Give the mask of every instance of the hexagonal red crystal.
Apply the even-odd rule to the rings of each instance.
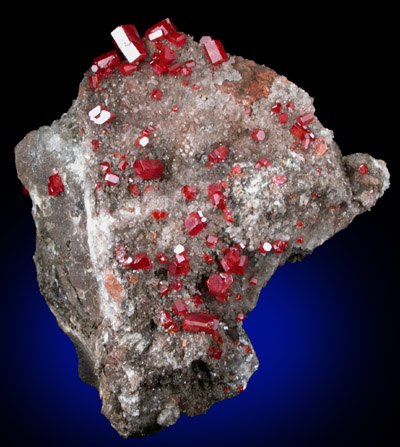
[[[206,239],[206,244],[211,247],[215,248],[217,245],[219,241],[219,237],[217,236],[212,235],[208,235]]]
[[[161,178],[164,170],[164,166],[162,161],[154,159],[143,159],[141,160],[137,160],[133,163],[133,167],[137,175],[142,179],[148,180],[151,179],[156,179]]]
[[[203,36],[200,40],[200,44],[202,44],[206,55],[211,65],[217,65],[229,60],[229,58],[226,53],[221,41],[212,39],[210,36]]]
[[[233,278],[230,273],[226,273],[220,272],[222,273],[217,273],[210,276],[206,283],[209,290],[210,294],[216,297],[225,297],[230,288],[233,283]]]
[[[205,227],[203,220],[203,218],[196,212],[192,212],[184,219],[184,223],[187,230],[190,236],[194,236],[200,233]]]
[[[363,163],[359,165],[358,170],[359,174],[361,175],[365,175],[367,174],[369,170],[367,164]]]
[[[152,264],[150,259],[147,253],[140,253],[131,258],[127,258],[126,263],[125,261],[123,265],[125,268],[129,268],[137,270],[149,270],[152,268]]]
[[[208,158],[210,163],[216,163],[225,161],[225,160],[229,153],[229,151],[228,147],[224,145],[220,145],[210,153],[208,154]]]
[[[258,141],[263,141],[265,138],[265,132],[263,130],[259,129],[254,129],[251,134],[253,140]]]
[[[182,33],[175,31],[166,35],[166,38],[169,42],[178,47],[182,47],[186,42],[187,39],[186,38]]]
[[[188,310],[187,306],[183,300],[183,299],[178,298],[180,299],[177,299],[173,302],[172,307],[173,312],[177,315],[185,315],[188,311]]]
[[[63,192],[64,188],[62,180],[58,173],[56,173],[49,177],[49,182],[47,186],[48,188],[48,192],[49,196],[57,196]]]
[[[204,332],[209,334],[213,334],[218,329],[219,323],[219,319],[218,315],[213,315],[206,312],[193,312],[191,313],[187,313],[184,317],[182,325],[182,330],[193,332]]]
[[[97,57],[93,59],[93,64],[101,70],[113,69],[121,64],[121,60],[117,50],[112,50],[108,52]],[[93,67],[92,70],[94,69]]]

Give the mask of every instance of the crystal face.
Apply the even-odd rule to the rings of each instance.
[[[15,148],[18,175],[31,198],[38,237],[35,259],[40,287],[61,327],[70,335],[79,352],[81,378],[99,389],[105,415],[121,436],[146,436],[174,424],[181,415],[197,416],[216,403],[242,393],[259,363],[242,323],[256,305],[260,291],[280,265],[303,258],[365,211],[371,209],[389,186],[389,175],[384,162],[361,152],[343,158],[330,130],[323,127],[309,94],[267,67],[228,53],[221,42],[207,35],[198,42],[180,30],[167,18],[144,31],[131,24],[119,26],[110,31],[110,47],[89,60],[77,97],[69,111],[51,125],[31,133]]]

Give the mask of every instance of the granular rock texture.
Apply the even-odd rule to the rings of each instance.
[[[28,134],[15,149],[18,176],[32,198],[32,210],[37,229],[36,264],[40,289],[61,327],[74,343],[79,357],[79,377],[99,390],[103,413],[122,436],[146,436],[175,423],[182,414],[194,416],[205,412],[213,403],[240,394],[259,365],[256,355],[241,323],[256,304],[260,291],[280,264],[301,259],[350,223],[355,216],[371,208],[389,186],[389,175],[385,163],[361,152],[343,158],[330,130],[324,128],[315,115],[312,99],[306,92],[272,70],[240,57],[226,54],[221,42],[205,36],[197,44],[192,37],[177,31],[168,18],[141,36],[131,24],[113,30],[109,52],[94,59],[80,86],[78,97],[68,112],[52,124]]]

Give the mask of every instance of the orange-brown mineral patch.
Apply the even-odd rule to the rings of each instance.
[[[123,288],[119,281],[116,277],[111,269],[105,269],[105,286],[108,293],[112,299],[116,302],[120,304],[126,299],[126,296]]]

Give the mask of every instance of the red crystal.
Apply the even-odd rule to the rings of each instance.
[[[116,46],[130,63],[144,59],[147,55],[146,49],[144,43],[141,38],[135,26],[131,24],[127,25],[121,25],[114,29],[111,33],[112,38]]]
[[[129,187],[130,193],[135,196],[140,196],[140,192],[136,184],[135,183],[131,183]]]
[[[105,107],[101,105],[98,105],[94,107],[94,108],[90,110],[88,114],[91,121],[92,121],[96,124],[101,125],[111,121],[115,118],[115,115],[111,112]]]
[[[272,163],[268,160],[264,158],[259,158],[257,164],[255,165],[255,169],[259,170],[262,167],[266,168],[270,166],[271,164]]]
[[[188,311],[188,309],[183,299],[177,299],[173,302],[172,307],[172,309],[175,314],[178,315],[185,315]]]
[[[170,293],[171,291],[171,290],[168,285],[165,285],[161,287],[159,291],[162,297],[163,296],[164,296]]]
[[[302,126],[305,126],[312,122],[314,119],[314,114],[310,112],[302,115],[297,118],[297,122]]]
[[[161,62],[166,64],[170,64],[175,61],[176,55],[175,51],[170,48],[164,45],[160,53],[160,60]]]
[[[57,196],[63,192],[64,188],[62,180],[58,173],[56,173],[49,177],[48,190],[49,197],[50,196]]]
[[[259,252],[263,254],[269,253],[272,249],[272,246],[269,242],[265,241],[261,243],[259,248]]]
[[[360,175],[365,175],[367,174],[369,169],[368,168],[367,164],[363,163],[364,164],[360,164],[359,168],[358,166],[358,171]]]
[[[195,186],[191,185],[187,185],[182,188],[182,191],[184,195],[187,200],[192,200],[196,196],[197,190]]]
[[[272,243],[272,249],[274,253],[280,254],[284,251],[288,244],[288,241],[286,241],[278,239]]]
[[[220,259],[221,266],[226,273],[234,273],[239,275],[243,275],[246,270],[248,262],[248,256],[241,255],[238,247],[230,247],[226,252],[224,258]]]
[[[110,186],[114,186],[118,184],[119,182],[119,177],[118,175],[111,172],[106,172],[103,178],[105,183]]]
[[[287,123],[288,119],[288,114],[286,113],[282,113],[280,114],[278,119],[279,123],[283,124]]]
[[[168,73],[171,75],[177,75],[181,72],[182,68],[181,64],[180,64],[177,62],[168,67]]]
[[[165,328],[170,332],[176,333],[180,330],[179,329],[175,322],[174,324],[171,314],[168,310],[161,310],[159,316],[161,325]]]
[[[304,138],[307,133],[307,129],[303,128],[299,123],[295,123],[290,129],[290,131],[296,138],[300,140],[304,139]]]
[[[171,43],[178,47],[182,47],[186,42],[186,37],[181,33],[175,31],[166,35],[166,39]]]
[[[111,167],[109,162],[102,162],[100,165],[100,170],[104,173],[110,172]]]
[[[224,298],[233,283],[233,276],[229,273],[218,273],[211,275],[207,281],[207,285],[210,293],[215,297]]]
[[[162,264],[164,264],[168,263],[168,259],[166,255],[162,253],[158,253],[156,256],[158,261]]]
[[[197,293],[193,295],[194,296],[190,298],[190,302],[192,302],[193,303],[195,308],[197,308],[202,305],[204,304],[203,300],[200,294]]]
[[[218,328],[219,324],[219,318],[217,315],[213,315],[206,312],[195,312],[191,313],[187,313],[184,317],[182,325],[182,330],[193,332],[197,332],[201,331],[209,334],[213,334]]]
[[[160,61],[156,61],[151,64],[151,65],[153,72],[156,75],[160,75],[166,73],[168,70],[168,65],[165,63]]]
[[[90,76],[89,77],[89,84],[91,88],[96,89],[99,87],[100,82],[103,78],[104,77],[102,72],[98,72]]]
[[[236,315],[236,320],[239,322],[243,321],[245,318],[245,314],[241,312]]]
[[[227,222],[232,223],[234,222],[233,216],[231,211],[230,208],[226,207],[223,211],[224,211],[224,218]]]
[[[166,18],[150,28],[145,32],[145,36],[147,40],[154,41],[158,41],[162,39],[170,33],[176,31],[176,29],[175,25],[171,22],[169,18]]]
[[[153,212],[152,210],[152,215],[155,220],[159,220],[164,219],[167,217],[168,213],[164,210],[160,211],[158,210],[154,210]]]
[[[122,159],[119,164],[118,163],[117,169],[121,171],[124,171],[128,165],[127,161],[124,159]]]
[[[191,269],[189,264],[180,264],[180,265],[175,261],[170,263],[168,267],[168,271],[170,275],[175,277],[178,276],[185,276],[189,273]]]
[[[228,147],[224,145],[220,145],[209,154],[208,153],[208,158],[211,163],[215,163],[222,162],[225,160],[229,153],[229,151]]]
[[[279,186],[282,185],[287,182],[287,177],[282,175],[277,175],[273,176],[273,183]]]
[[[281,103],[277,103],[272,106],[271,111],[272,113],[279,114],[281,111],[282,106]]]
[[[142,179],[146,180],[153,179],[157,179],[161,177],[163,173],[164,169],[164,165],[160,160],[154,159],[143,159],[141,160],[137,160],[133,163],[133,167],[137,175]]]
[[[211,247],[215,248],[217,245],[219,241],[219,237],[217,236],[212,235],[208,235],[206,239],[206,244]]]
[[[127,258],[123,265],[124,265],[124,267],[133,269],[138,270],[148,270],[152,268],[152,264],[150,259],[148,255],[145,253],[140,253],[138,254],[132,258]]]
[[[229,60],[229,57],[227,55],[221,42],[222,41],[212,39],[208,36],[203,36],[200,40],[200,44],[202,44],[206,55],[211,65],[217,65]]]
[[[251,285],[255,286],[257,285],[259,281],[258,278],[254,277],[252,277],[249,282]]]
[[[205,253],[204,255],[203,253],[203,260],[208,264],[212,264],[214,262],[212,256],[209,255]]]
[[[213,359],[219,360],[222,354],[222,349],[218,347],[214,347],[210,346],[208,350],[208,352]]]
[[[174,290],[178,291],[182,289],[183,288],[183,284],[182,281],[178,280],[174,280],[173,282],[172,280],[171,286]]]
[[[157,89],[153,89],[150,96],[151,96],[152,99],[156,100],[160,100],[162,98],[163,94],[161,90]]]
[[[95,65],[102,70],[111,69],[111,70],[121,64],[121,60],[117,50],[113,50],[104,54],[93,59],[93,64]]]
[[[139,64],[136,62],[131,63],[127,62],[122,62],[118,67],[118,68],[122,75],[127,76],[133,73],[134,72],[138,71],[139,67]]]
[[[265,133],[264,131],[259,129],[256,129],[252,131],[251,135],[253,139],[253,140],[258,141],[263,141],[265,138]]]
[[[236,175],[241,173],[242,171],[241,167],[238,163],[237,165],[233,166],[229,175],[232,177]]]
[[[196,212],[192,212],[184,219],[184,223],[187,230],[190,236],[194,236],[198,234],[205,228],[203,220],[201,216]]]

